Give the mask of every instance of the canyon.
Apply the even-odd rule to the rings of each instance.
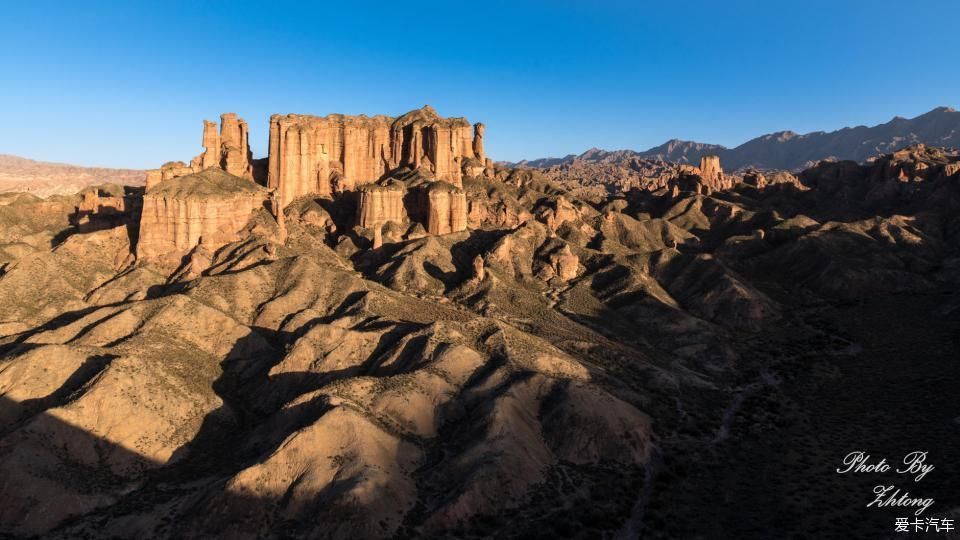
[[[895,455],[903,439],[922,447],[938,467],[922,480],[923,495],[937,501],[924,515],[957,516],[960,472],[949,457],[957,446],[952,390],[960,380],[954,360],[960,340],[960,150],[911,144],[863,162],[824,160],[801,171],[731,170],[722,155],[706,153],[692,162],[631,161],[636,178],[610,191],[587,168],[543,169],[496,164],[484,153],[491,130],[425,107],[399,116],[272,115],[268,157],[252,157],[247,123],[232,112],[202,123],[199,156],[145,173],[144,185],[93,185],[71,194],[0,193],[0,422],[0,533],[13,537],[266,538],[572,537],[577,538],[770,538],[772,531],[813,531],[832,523],[829,537],[877,537],[890,530],[894,509],[863,515],[872,475],[836,475],[840,458],[865,444],[874,455]]]

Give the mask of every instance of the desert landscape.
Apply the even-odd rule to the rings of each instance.
[[[143,183],[92,185],[73,195],[2,194],[0,350],[0,527],[13,537],[329,537],[333,538],[496,537],[763,537],[777,525],[798,531],[827,531],[841,523],[854,536],[881,537],[902,509],[885,510],[885,519],[857,519],[860,508],[832,505],[870,492],[871,478],[846,479],[829,470],[848,447],[894,456],[917,446],[938,457],[937,473],[922,485],[941,512],[957,513],[958,413],[953,403],[960,331],[960,152],[919,143],[860,162],[825,160],[798,172],[752,168],[726,172],[718,155],[703,155],[697,165],[660,160],[652,175],[630,168],[641,185],[622,190],[612,181],[587,201],[568,188],[595,167],[631,168],[629,162],[577,158],[569,167],[502,166],[484,154],[485,125],[442,116],[429,105],[396,117],[273,115],[267,159],[252,159],[247,123],[232,112],[202,124],[202,153],[144,173]]]
[[[79,2],[36,0],[0,6],[0,403],[0,540],[45,539],[444,539],[711,540],[960,538],[960,111],[960,67],[953,53],[960,5],[942,0],[906,6],[892,2],[572,2],[447,3]]]

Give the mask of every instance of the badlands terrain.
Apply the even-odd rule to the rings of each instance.
[[[36,161],[15,156],[0,154],[0,193],[13,192],[27,192],[39,197],[74,194],[86,187],[107,183],[114,183],[126,185],[144,185],[144,171],[95,167],[82,167],[71,165]]]
[[[721,151],[682,164],[661,157],[634,183],[590,190],[590,169],[514,167],[494,163],[484,152],[485,127],[422,108],[397,117],[276,115],[270,119],[270,155],[253,159],[245,121],[233,113],[203,124],[201,155],[146,172],[145,186],[100,184],[73,194],[0,193],[0,535],[16,538],[886,538],[905,509],[866,509],[878,477],[836,475],[842,456],[859,449],[893,460],[911,450],[926,450],[937,469],[909,490],[937,500],[924,517],[960,516],[960,412],[955,399],[960,370],[960,153],[923,143],[888,149],[868,160],[819,162],[801,171],[746,168],[727,173]]]

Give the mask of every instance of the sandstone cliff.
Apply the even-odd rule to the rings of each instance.
[[[444,182],[437,182],[430,185],[427,189],[427,230],[430,234],[441,235],[466,230],[467,222],[467,206],[465,192],[460,188]]]
[[[281,204],[286,205],[296,198],[309,193],[325,196],[337,192],[354,190],[357,186],[374,182],[393,170],[403,167],[425,170],[436,178],[458,186],[462,185],[463,165],[466,159],[479,159],[483,164],[482,123],[475,126],[472,134],[470,124],[462,118],[442,118],[432,107],[426,106],[396,118],[380,115],[371,117],[334,114],[323,117],[290,114],[271,116],[268,176],[268,187],[279,190]]]
[[[264,202],[269,200],[269,191],[240,177],[231,175],[217,168],[211,168],[201,172],[165,181],[148,191],[144,196],[137,248],[138,259],[150,259],[162,262],[175,262],[195,246],[202,244],[212,251],[225,244],[237,240],[239,232],[247,222],[252,211],[264,207]]]
[[[390,221],[401,223],[405,221],[407,214],[403,202],[404,195],[406,191],[402,184],[398,182],[391,182],[385,185],[371,184],[362,186],[358,189],[359,197],[357,208],[357,225],[366,228],[375,228],[379,231],[380,226]]]

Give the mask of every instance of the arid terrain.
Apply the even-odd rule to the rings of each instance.
[[[89,186],[106,183],[143,186],[145,172],[136,170],[95,167],[82,167],[71,165],[36,161],[15,156],[0,154],[0,193],[13,192],[27,192],[39,197],[47,197],[52,195],[73,194]]]
[[[424,107],[399,116],[271,116],[268,157],[253,159],[246,122],[231,112],[202,125],[202,153],[146,172],[142,185],[102,183],[71,194],[0,193],[0,535],[13,538],[895,538],[894,518],[913,515],[913,509],[865,508],[881,476],[836,474],[844,455],[859,449],[894,462],[907,451],[925,450],[936,469],[909,490],[937,501],[923,517],[960,517],[960,409],[954,399],[960,368],[960,151],[912,142],[852,161],[824,160],[798,171],[782,165],[727,171],[722,151],[691,158],[624,156],[516,167],[495,163],[485,152],[486,127]]]

